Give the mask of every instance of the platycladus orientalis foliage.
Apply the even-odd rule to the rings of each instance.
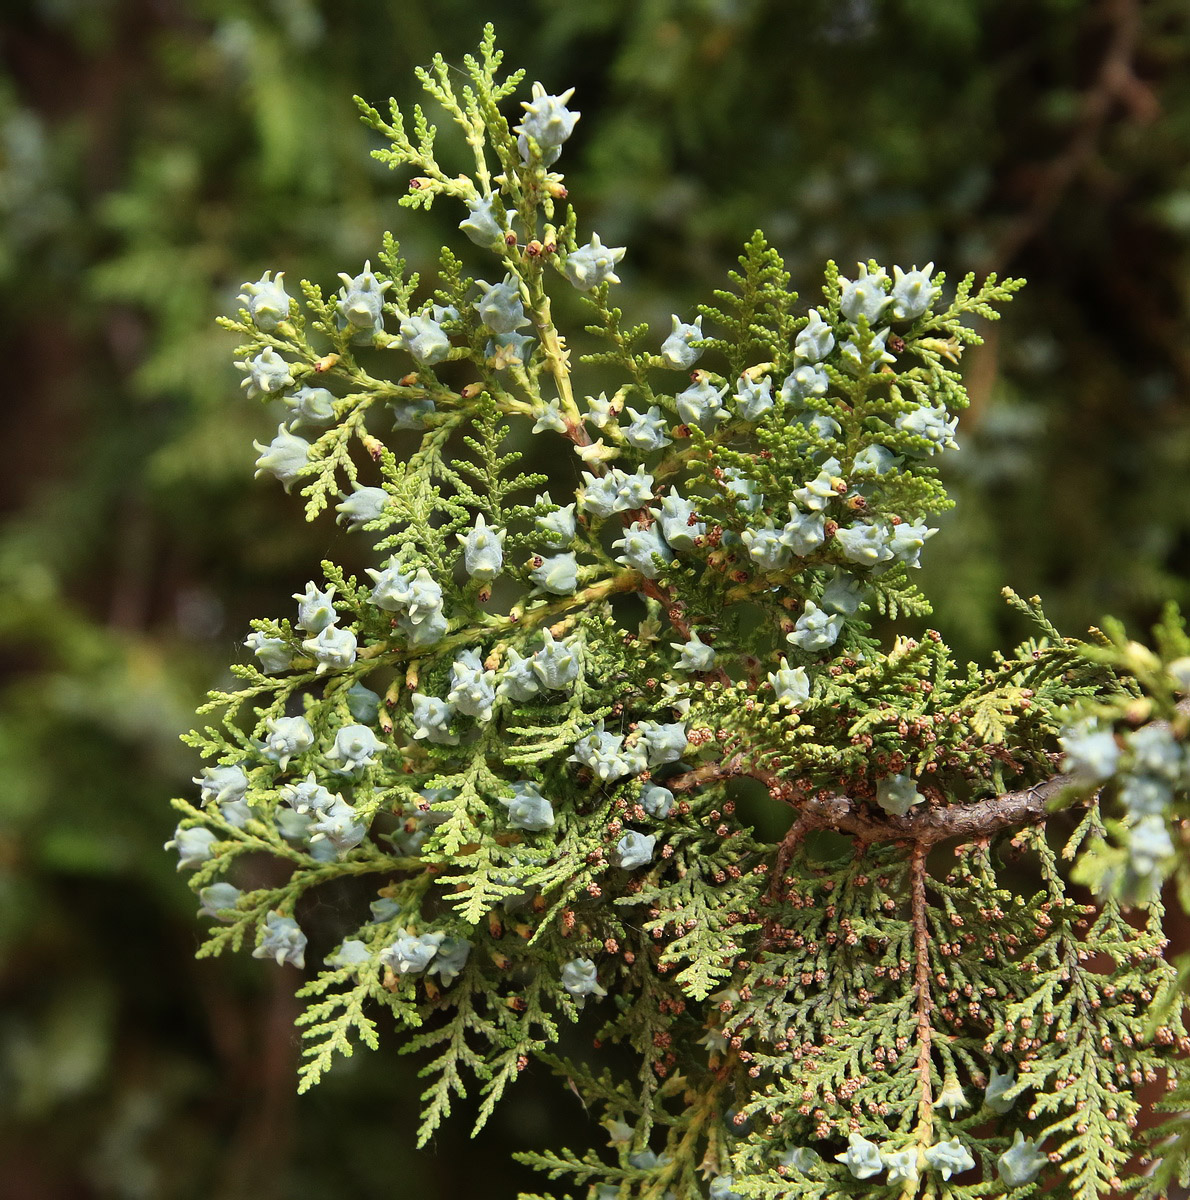
[[[420,1137],[424,1143],[467,1089],[478,1090],[480,1123],[532,1061],[555,1070],[603,1125],[598,1149],[543,1148],[522,1157],[584,1197],[735,1197],[1105,1195],[1126,1179],[1155,1197],[1183,1170],[1189,1134],[1180,1119],[1146,1135],[1140,1089],[1177,1089],[1186,1038],[1175,968],[1165,961],[1159,884],[1183,863],[1190,644],[1172,613],[1151,652],[1110,626],[1082,642],[1060,636],[1033,601],[1007,597],[1037,622],[1038,636],[986,667],[956,665],[936,631],[878,641],[871,620],[929,615],[912,575],[948,501],[936,471],[967,400],[956,368],[976,318],[994,319],[1021,281],[947,282],[934,268],[828,267],[812,306],[799,303],[776,252],[756,233],[715,301],[657,331],[627,323],[612,301],[625,252],[583,229],[556,166],[580,114],[538,83],[518,107],[489,28],[459,87],[440,58],[420,79],[475,158],[469,175],[439,166],[427,116],[359,107],[388,144],[376,157],[413,173],[405,206],[454,205],[481,278],[444,248],[432,293],[407,272],[392,235],[330,295],[308,282],[292,297],[280,271],[244,285],[235,330],[245,391],[284,412],[256,467],[375,547],[362,578],[326,562],[282,616],[254,621],[239,690],[211,695],[216,722],[188,737],[205,761],[172,843],[214,928],[200,955],[251,944],[256,957],[307,968],[303,1090],[360,1042],[375,1048],[382,1013],[431,1056]],[[333,942],[306,925],[307,895],[346,879],[363,909]],[[581,297],[595,351],[575,359],[551,309],[564,292]],[[242,856],[265,854],[287,866],[285,882],[243,890]],[[555,479],[517,467],[531,435],[563,466]],[[627,1046],[640,1070],[620,1079],[602,1064],[599,1046]],[[745,816],[766,807],[783,833],[766,842]],[[559,1039],[574,1022],[590,1054],[563,1058]]]

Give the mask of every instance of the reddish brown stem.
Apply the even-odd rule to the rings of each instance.
[[[920,1080],[918,1108],[918,1129],[924,1143],[928,1143],[933,1124],[932,1062],[931,1055],[933,1030],[932,1021],[933,1002],[930,985],[929,933],[927,924],[926,871],[927,846],[920,843],[914,846],[910,864],[911,914],[914,943],[914,971],[917,1013],[917,1037],[918,1045],[917,1068]]]

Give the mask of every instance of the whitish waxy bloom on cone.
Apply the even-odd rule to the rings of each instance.
[[[291,413],[290,426],[307,425],[315,426],[331,424],[335,420],[334,407],[335,396],[327,389],[304,386],[281,398]]]
[[[530,160],[529,138],[533,140],[540,152],[542,164],[551,166],[560,155],[562,145],[570,137],[581,114],[568,108],[567,103],[573,94],[573,87],[558,95],[548,94],[541,83],[535,82],[532,87],[531,101],[521,103],[526,113],[520,124],[512,128],[518,135],[518,148],[523,162],[527,164]]]
[[[1174,848],[1164,816],[1153,814],[1142,817],[1128,832],[1128,848],[1132,869],[1141,877],[1151,876],[1163,862],[1173,856]]]
[[[796,336],[794,351],[795,357],[811,364],[817,363],[826,358],[834,347],[835,339],[833,331],[828,323],[824,321],[817,309],[811,309],[808,314],[808,322]]]
[[[314,739],[313,731],[305,718],[299,716],[270,719],[266,724],[266,735],[262,745],[262,752],[265,757],[277,763],[283,771],[291,759],[303,753],[313,745]]]
[[[283,639],[271,637],[260,631],[253,631],[244,642],[245,646],[254,652],[259,661],[260,669],[266,673],[275,673],[289,669],[292,663],[292,652],[288,643]]]
[[[202,827],[183,829],[180,825],[175,831],[173,838],[164,844],[165,849],[175,849],[179,855],[178,870],[194,869],[211,858],[214,846],[219,839],[217,834],[210,830]]]
[[[743,475],[734,468],[728,468],[722,471],[722,482],[727,493],[734,504],[748,512],[756,512],[763,506],[764,498],[756,481]]]
[[[464,568],[470,577],[480,583],[489,582],[500,574],[503,568],[503,541],[506,531],[488,527],[483,514],[477,514],[475,527],[466,534],[456,534],[457,539],[463,545]]]
[[[409,315],[402,319],[399,326],[400,343],[410,354],[417,363],[424,366],[434,365],[446,359],[451,348],[449,340],[441,326],[428,315]]]
[[[957,429],[958,417],[951,417],[944,408],[922,406],[909,412],[898,415],[895,420],[895,428],[923,440],[925,444],[918,448],[909,449],[905,452],[916,456],[931,455],[944,449],[957,449],[958,444],[954,436]]]
[[[337,522],[345,521],[350,529],[357,529],[381,516],[390,503],[390,496],[385,489],[378,487],[366,487],[356,484],[351,496],[345,497],[334,509],[338,513]]]
[[[701,326],[702,316],[697,317],[694,323],[688,324],[681,322],[677,315],[672,316],[672,331],[662,344],[660,354],[668,365],[676,369],[690,369],[702,355],[702,350],[691,345],[694,341],[704,339]]]
[[[564,506],[557,507],[553,512],[535,517],[534,524],[539,536],[553,545],[565,545],[572,541],[576,532],[575,502]],[[538,494],[535,499],[537,504],[547,503],[551,502],[548,496]]]
[[[894,559],[914,568],[920,568],[920,555],[926,541],[938,531],[922,522],[903,522],[892,526],[888,542],[888,547]]]
[[[750,559],[762,571],[775,571],[783,569],[790,564],[792,551],[784,539],[783,532],[770,527],[744,529],[741,535],[741,539]]]
[[[234,919],[230,916],[220,916],[220,913],[235,909],[241,893],[240,889],[226,882],[219,882],[200,889],[198,893],[201,904],[199,915],[226,921]]]
[[[271,474],[282,483],[287,494],[308,461],[310,442],[293,434],[282,423],[275,438],[266,446],[254,441],[253,446],[259,453],[256,463],[255,477],[259,478],[263,474]]]
[[[499,696],[522,702],[530,699],[539,693],[541,684],[534,670],[533,656],[523,658],[515,648],[510,647],[507,651],[504,670],[500,674],[497,692]]]
[[[671,444],[672,440],[668,435],[668,424],[658,405],[651,405],[643,415],[628,405],[624,412],[630,419],[629,423],[624,429],[624,436],[629,445],[644,452],[649,452]]]
[[[821,366],[804,363],[799,366],[784,379],[779,395],[787,404],[796,403],[811,397],[822,397],[827,395],[830,385],[829,376]],[[809,424],[815,433],[824,437],[836,436],[840,430],[834,419],[821,414],[809,418]],[[798,423],[806,424],[805,419]]]
[[[1004,1114],[1010,1111],[1015,1104],[1016,1098],[1006,1099],[1006,1093],[1014,1087],[1017,1081],[1015,1074],[1011,1070],[1002,1074],[993,1067],[985,1089],[984,1102],[993,1112]]]
[[[337,614],[333,604],[333,596],[335,589],[333,585],[323,591],[311,580],[303,592],[293,594],[293,598],[298,601],[298,618],[296,623],[298,627],[315,635],[337,622]]]
[[[267,915],[263,935],[259,944],[253,951],[253,958],[272,959],[279,965],[288,963],[300,968],[304,967],[304,953],[307,942],[306,936],[295,921],[276,912],[271,912]]]
[[[625,246],[616,248],[603,246],[598,235],[594,233],[589,243],[567,254],[562,264],[563,271],[567,279],[580,291],[588,291],[605,282],[620,283],[614,269],[626,252]]]
[[[703,643],[696,631],[692,631],[689,639],[683,643],[670,643],[671,647],[679,652],[674,665],[674,670],[693,672],[709,671],[715,664],[715,651],[710,645]]]
[[[485,722],[491,719],[493,706],[496,698],[494,671],[484,669],[478,650],[465,650],[455,659],[451,669],[451,687],[446,699],[459,712]]]
[[[782,1152],[778,1159],[779,1164],[783,1167],[799,1176],[805,1176],[823,1161],[819,1153],[808,1147],[793,1147]]]
[[[488,197],[476,201],[468,202],[469,215],[457,226],[471,241],[482,248],[493,249],[499,248],[504,243],[507,217],[497,215],[494,198]]]
[[[688,745],[686,724],[680,722],[662,723],[651,720],[638,722],[636,733],[638,738],[637,746],[644,752],[646,763],[650,770],[679,760]]]
[[[246,378],[241,381],[241,387],[246,390],[247,398],[253,399],[260,395],[270,395],[279,393],[292,386],[295,382],[291,372],[291,364],[284,359],[270,345],[249,361],[236,363],[237,368],[246,373]]]
[[[840,309],[844,317],[851,322],[856,322],[862,314],[867,320],[870,327],[874,327],[890,300],[885,286],[888,282],[888,277],[883,267],[869,274],[866,264],[858,263],[858,277],[853,281],[841,276],[839,281],[842,286]]]
[[[441,932],[432,932],[416,936],[407,932],[402,932],[393,943],[381,952],[379,960],[396,974],[417,974],[426,970],[445,938],[445,934]]]
[[[376,756],[385,746],[375,735],[370,727],[358,724],[350,724],[341,727],[336,734],[334,745],[326,754],[327,759],[342,764],[336,771],[337,774],[354,774],[373,764]]]
[[[373,333],[383,329],[383,312],[384,294],[391,286],[391,281],[380,282],[370,269],[370,261],[365,261],[363,273],[353,278],[341,272],[338,277],[344,282],[338,296],[337,319],[340,329],[350,330],[357,341],[370,341]]]
[[[1007,1188],[1016,1188],[1033,1181],[1039,1173],[1049,1162],[1048,1156],[1039,1150],[1037,1144],[1025,1138],[1023,1132],[1017,1129],[1012,1147],[998,1158],[997,1163],[998,1174]]]
[[[705,523],[697,520],[694,504],[673,492],[663,498],[660,510],[650,510],[660,526],[664,537],[668,545],[675,550],[692,549],[695,545],[695,539],[704,536],[706,531]]]
[[[912,1183],[918,1179],[918,1154],[916,1149],[910,1148],[894,1153],[887,1153],[882,1156],[888,1172],[888,1182],[892,1184],[900,1182]]]
[[[576,647],[567,641],[556,641],[550,630],[546,629],[543,634],[544,640],[542,647],[535,652],[531,660],[533,672],[542,685],[551,690],[564,690],[574,683],[578,676],[580,665],[580,658]]]
[[[841,484],[838,474],[841,468],[839,460],[832,457],[823,464],[817,476],[792,493],[792,498],[802,509],[812,512],[821,511],[837,498],[836,484]]]
[[[738,413],[746,421],[755,422],[774,405],[772,380],[768,375],[756,382],[747,375],[742,375],[737,384],[734,396]]]
[[[1174,736],[1172,730],[1168,726],[1151,723],[1125,735],[1125,741],[1133,756],[1132,770],[1158,776],[1175,783],[1180,780],[1185,769],[1185,762],[1182,745]]]
[[[615,847],[617,859],[621,867],[628,870],[647,865],[653,860],[656,842],[656,835],[644,835],[634,831],[629,831],[620,838]]]
[[[256,328],[264,332],[275,332],[279,324],[288,319],[291,300],[283,286],[284,272],[277,272],[275,279],[270,279],[271,271],[265,271],[261,279],[254,283],[245,283],[238,298],[247,310]]]
[[[191,781],[201,787],[201,803],[206,804],[212,803],[221,804],[242,800],[248,791],[249,783],[247,775],[240,765],[204,768],[200,775]]]
[[[404,429],[423,430],[425,426],[425,419],[437,412],[433,399],[425,397],[413,400],[397,400],[390,402],[389,409],[393,418],[393,429]]]
[[[657,784],[649,783],[642,788],[640,799],[641,806],[648,815],[656,819],[663,819],[667,817],[673,808],[675,802],[673,794],[670,790]]]
[[[480,298],[474,303],[474,307],[484,325],[495,334],[513,333],[529,323],[525,315],[518,284],[510,275],[500,283],[493,286],[481,280],[477,282],[481,290]]]
[[[852,468],[852,475],[866,474],[876,476],[882,476],[902,461],[886,447],[879,444],[874,443],[867,446],[856,455]]]
[[[945,1108],[953,1120],[958,1110],[966,1108],[970,1106],[963,1089],[956,1078],[951,1077],[946,1080],[942,1091],[933,1106],[935,1110]]]
[[[436,954],[427,969],[427,974],[438,976],[443,986],[449,987],[463,970],[469,958],[473,943],[461,938],[446,936],[439,945]]]
[[[818,652],[829,648],[837,641],[843,626],[843,616],[836,614],[828,614],[811,600],[807,600],[802,614],[796,622],[794,631],[787,635],[787,639],[792,645],[809,652]]]
[[[452,732],[449,727],[454,714],[453,706],[440,698],[415,693],[412,698],[412,717],[415,724],[414,737],[438,744],[455,745],[459,740],[458,735]]]
[[[314,772],[312,770],[304,780],[286,786],[280,789],[279,798],[297,813],[320,813],[332,805],[336,797],[326,788],[318,783]]]
[[[713,429],[718,423],[729,418],[730,414],[722,402],[728,390],[728,385],[716,388],[707,378],[700,378],[675,397],[679,416],[687,425],[694,425],[707,430]]]
[[[637,571],[646,579],[656,579],[661,572],[663,565],[673,561],[673,552],[667,544],[658,525],[652,523],[646,527],[639,522],[633,522],[625,531],[622,537],[613,542],[613,549],[621,549],[621,553],[616,556],[616,561]]]
[[[889,331],[886,327],[871,335],[870,340],[861,339],[849,339],[840,347],[840,358],[843,366],[853,375],[857,376],[864,372],[865,364],[868,371],[873,373],[879,370],[882,364],[896,362],[895,357],[887,352],[886,341]]]
[[[844,1164],[854,1178],[861,1180],[870,1178],[883,1172],[885,1165],[877,1145],[856,1132],[849,1135],[849,1145],[847,1150],[835,1156],[835,1160]]]
[[[789,668],[786,659],[782,656],[779,661],[780,665],[777,671],[768,674],[767,678],[774,691],[774,698],[777,703],[791,707],[798,707],[808,700],[810,693],[810,681],[805,667]]]
[[[825,610],[846,615],[854,615],[862,603],[867,590],[862,579],[840,570],[829,582],[824,590],[821,604]]]
[[[797,557],[805,557],[823,544],[825,537],[825,515],[821,512],[804,513],[791,504],[789,507],[790,519],[781,530],[780,539]]]
[[[630,757],[623,753],[624,737],[606,732],[602,719],[590,733],[576,744],[574,752],[569,761],[578,762],[588,767],[600,782],[611,782],[630,773],[634,765]]]
[[[549,801],[540,791],[537,785],[528,781],[520,781],[511,785],[514,795],[510,798],[500,798],[499,802],[508,809],[508,821],[513,828],[537,832],[550,828],[555,824],[554,813]]]
[[[573,551],[543,558],[530,569],[530,578],[538,587],[553,594],[564,595],[573,593],[577,586],[577,560]]]
[[[925,313],[942,289],[931,284],[934,263],[930,262],[920,270],[916,268],[904,273],[898,265],[893,267],[893,284],[891,292],[892,305],[888,315],[895,321],[913,320]]]
[[[494,370],[505,370],[511,366],[525,365],[531,355],[531,346],[535,340],[532,335],[511,332],[494,334],[485,346],[485,355]]]
[[[568,962],[562,967],[561,980],[563,988],[574,997],[581,1000],[591,996],[600,997],[606,996],[607,992],[598,982],[596,965],[591,959],[579,958]]]
[[[534,434],[550,430],[564,434],[568,428],[566,420],[561,414],[559,401],[555,399],[548,402],[538,410],[535,422],[532,428]]]
[[[1146,816],[1163,814],[1173,799],[1173,789],[1168,781],[1154,776],[1128,774],[1120,781],[1118,793],[1120,802],[1128,811],[1130,815],[1136,818]]]
[[[918,791],[913,777],[908,772],[884,778],[877,785],[877,803],[883,810],[891,815],[904,816],[912,806],[923,802],[924,798]]]
[[[956,1137],[928,1148],[925,1152],[927,1164],[932,1168],[940,1172],[944,1180],[949,1180],[953,1174],[959,1174],[974,1167],[975,1161],[969,1151]]]
[[[324,959],[326,965],[333,968],[340,968],[360,965],[369,961],[371,956],[366,944],[358,939],[347,939],[341,943],[339,947]]]
[[[411,599],[412,580],[393,563],[380,569],[366,568],[367,573],[372,576],[374,583],[370,598],[372,604],[387,612],[398,612],[404,609]]]
[[[332,668],[344,668],[355,662],[357,655],[357,639],[355,633],[348,629],[340,629],[329,625],[314,637],[303,641],[301,646],[318,664],[317,673],[321,674]]]
[[[618,393],[609,399],[605,391],[601,391],[598,396],[589,396],[585,398],[586,410],[585,420],[597,428],[607,430],[615,426],[621,407],[621,400]]]
[[[367,831],[366,825],[356,819],[356,810],[339,796],[334,796],[330,806],[318,814],[318,818],[310,825],[310,839],[312,843],[324,840],[340,854],[356,847],[363,841]]]
[[[890,536],[888,528],[880,524],[860,522],[846,528],[840,528],[836,531],[835,538],[845,559],[860,566],[869,567],[892,560],[893,552],[889,544]]]

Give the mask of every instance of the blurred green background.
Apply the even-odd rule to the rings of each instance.
[[[295,1097],[294,973],[245,959],[195,963],[195,903],[161,847],[175,824],[168,797],[188,791],[195,764],[177,740],[205,689],[224,680],[251,616],[280,611],[323,555],[352,553],[327,521],[305,528],[278,487],[252,482],[253,438],[270,438],[277,419],[241,398],[230,337],[213,326],[244,282],[271,267],[331,284],[337,270],[357,271],[389,227],[423,271],[460,214],[413,215],[395,205],[404,183],[373,163],[350,97],[412,97],[412,68],[439,49],[456,62],[493,19],[510,63],[557,91],[573,85],[583,117],[561,164],[585,229],[628,249],[618,299],[631,314],[661,323],[709,294],[754,226],[768,230],[808,299],[827,256],[849,268],[857,258],[1025,274],[1031,284],[966,370],[973,399],[949,473],[959,505],[931,546],[922,585],[937,599],[935,621],[960,653],[981,658],[1016,634],[998,594],[1002,584],[1043,595],[1058,622],[1076,632],[1110,610],[1143,631],[1165,598],[1189,598],[1190,506],[1190,17],[1184,0],[346,0],[10,0],[0,20],[0,337],[6,369],[0,556],[0,1190],[5,1200],[396,1196],[510,1196],[533,1181],[506,1164],[507,1149],[590,1135],[577,1101],[547,1077],[529,1077],[479,1142],[467,1141],[466,1117],[421,1156],[411,1146],[418,1081],[392,1048],[345,1065],[310,1097]]]

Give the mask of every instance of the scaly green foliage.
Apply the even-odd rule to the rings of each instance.
[[[538,84],[514,127],[499,108],[511,93],[490,28],[460,87],[440,59],[420,78],[475,156],[471,176],[440,166],[426,114],[361,110],[390,143],[377,157],[414,172],[408,205],[462,201],[462,231],[487,257],[490,284],[445,251],[434,296],[425,298],[393,240],[332,298],[303,282],[304,309],[269,275],[245,287],[234,329],[248,394],[284,402],[286,419],[257,466],[303,494],[311,520],[330,505],[376,544],[366,580],[328,563],[297,599],[297,618],[255,621],[239,688],[214,694],[204,711],[218,719],[188,739],[207,761],[200,805],[181,799],[176,846],[216,927],[201,954],[255,940],[255,956],[303,966],[312,936],[324,965],[307,986],[305,1089],[358,1042],[376,1045],[375,1011],[388,1009],[412,1050],[430,1050],[420,1141],[477,1085],[480,1123],[531,1059],[549,1063],[604,1120],[612,1153],[538,1150],[525,1161],[614,1197],[763,1197],[890,1194],[970,1197],[1040,1189],[1088,1200],[1115,1189],[1136,1145],[1137,1087],[1161,1073],[1175,1085],[1185,1032],[1149,871],[1101,885],[1098,907],[1071,898],[1067,860],[1098,861],[1109,824],[1098,792],[1057,773],[1057,740],[1078,706],[1132,704],[1125,660],[1062,636],[1037,612],[1042,635],[985,667],[958,667],[936,631],[882,638],[875,620],[929,612],[910,575],[948,499],[931,461],[954,444],[954,414],[967,403],[957,366],[976,317],[992,319],[1021,281],[965,278],[948,298],[941,274],[861,263],[853,280],[828,263],[820,301],[803,315],[780,257],[757,233],[715,303],[661,339],[609,303],[622,250],[581,238],[556,162],[579,116]],[[574,287],[587,305],[593,349],[577,363],[552,314],[557,289]],[[370,918],[320,930],[316,894],[329,887],[370,906]],[[563,461],[547,476],[517,469],[528,433],[554,439]],[[278,882],[241,893],[232,881],[245,854],[278,860]],[[611,397],[581,394],[582,365],[622,381]],[[595,1052],[581,1059],[563,1031],[577,1022],[596,1032]],[[618,1079],[598,1050],[614,1043],[638,1070]],[[1180,756],[1184,729],[1171,724],[1166,742]]]

